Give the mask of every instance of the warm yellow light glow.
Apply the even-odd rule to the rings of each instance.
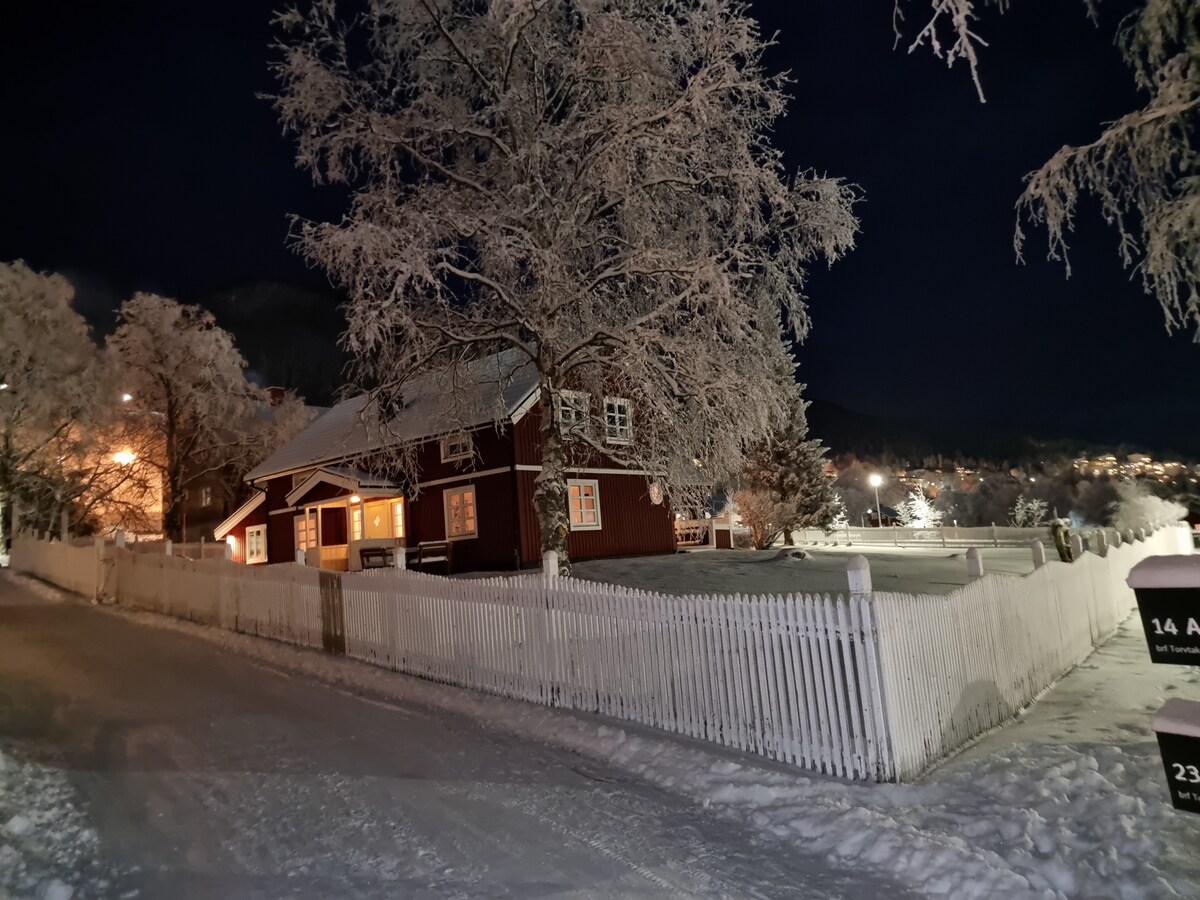
[[[228,545],[236,547],[237,539],[234,535],[230,534],[226,536],[226,541]]]
[[[115,462],[121,465],[129,465],[135,461],[137,457],[135,453],[129,450],[121,450],[114,454],[113,458]]]
[[[883,483],[883,479],[881,475],[877,474],[872,474],[869,478],[869,482],[872,487],[879,487]]]
[[[128,402],[133,399],[131,394],[127,393],[123,393],[121,398],[123,402]]]
[[[350,502],[355,503],[360,503],[362,498],[358,495],[352,495],[350,498]]]

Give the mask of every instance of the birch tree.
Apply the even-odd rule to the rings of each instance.
[[[1027,242],[1025,224],[1046,227],[1049,258],[1062,261],[1070,272],[1068,240],[1083,196],[1095,197],[1105,221],[1117,228],[1119,258],[1139,275],[1145,292],[1158,299],[1169,332],[1192,324],[1200,340],[1200,157],[1197,152],[1196,130],[1200,115],[1200,20],[1194,0],[1143,0],[1118,28],[1117,45],[1145,99],[1142,106],[1103,126],[1096,140],[1076,146],[1063,146],[1043,166],[1026,177],[1026,188],[1017,201],[1018,219],[1014,241],[1019,258]],[[909,51],[926,46],[951,65],[966,63],[982,100],[979,49],[986,45],[975,23],[980,7],[1007,8],[1009,0],[931,0],[923,25],[909,44]],[[897,0],[894,8],[899,40],[904,10],[916,3]],[[1102,6],[1099,0],[1084,0],[1094,20]]]
[[[346,346],[357,361],[357,379],[373,393],[368,415],[384,430],[411,377],[508,349],[537,369],[542,461],[535,496],[543,547],[567,556],[566,472],[574,453],[645,470],[668,496],[696,483],[698,470],[710,484],[739,472],[747,443],[784,419],[797,400],[789,341],[805,336],[808,320],[802,289],[807,264],[835,260],[851,248],[856,230],[853,189],[834,178],[785,171],[769,132],[786,107],[785,80],[764,70],[766,40],[738,0],[493,0],[467,4],[435,0],[377,0],[350,16],[333,0],[280,14],[277,113],[298,144],[297,160],[318,182],[347,185],[353,201],[340,222],[296,221],[295,243],[349,292]],[[611,441],[606,409],[575,417],[556,414],[564,390],[627,400],[619,444]],[[407,469],[413,457],[397,450],[394,465]]]
[[[230,334],[217,326],[212,315],[200,307],[141,292],[123,304],[118,313],[118,326],[107,342],[120,366],[131,409],[158,439],[160,451],[153,457],[162,477],[164,530],[170,539],[180,540],[182,528],[182,498],[188,483],[202,475],[240,464],[244,458],[257,457],[266,434],[258,411],[268,402],[264,392],[247,381],[244,362]]]

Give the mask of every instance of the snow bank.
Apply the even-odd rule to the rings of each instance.
[[[923,896],[959,900],[1069,900],[1147,900],[1158,897],[1200,897],[1200,820],[1171,810],[1149,718],[1166,689],[1175,692],[1180,675],[1150,665],[1135,621],[1016,724],[997,733],[916,785],[859,785],[811,775],[696,742],[590,716],[549,709],[426,682],[343,659],[145,613],[105,609],[143,623],[191,634],[258,658],[261,662],[406,704],[423,704],[471,716],[487,725],[613,763],[647,781],[690,798],[771,838],[823,853],[846,872],[859,868],[887,873]]]

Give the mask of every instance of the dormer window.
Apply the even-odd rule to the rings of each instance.
[[[590,404],[590,395],[585,392],[566,390],[559,390],[557,394],[556,414],[563,430],[568,431],[584,427],[588,421]]]
[[[616,397],[606,397],[604,402],[605,406],[605,419],[606,439],[609,443],[620,444],[625,444],[632,441],[631,403],[628,399]]]
[[[450,462],[468,459],[473,455],[473,447],[471,435],[466,432],[447,436],[441,439],[441,462]]]

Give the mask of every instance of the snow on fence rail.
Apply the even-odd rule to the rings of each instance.
[[[1027,577],[987,575],[946,596],[872,593],[765,596],[670,596],[571,579],[528,574],[509,578],[455,579],[408,571],[333,572],[294,564],[261,567],[142,553],[107,545],[80,548],[21,537],[14,544],[13,567],[81,593],[245,633],[334,652],[413,675],[553,706],[600,713],[769,757],[809,769],[860,780],[911,779],[970,739],[1007,719],[1110,635],[1134,604],[1123,578],[1144,556],[1191,551],[1186,530],[1167,527],[1146,538],[1068,563],[1049,562]]]
[[[906,546],[932,546],[1027,547],[1032,540],[1041,540],[1053,546],[1049,527],[1025,527],[1003,526],[962,527],[947,525],[934,527],[905,527],[901,526],[863,527],[844,526],[827,533],[818,529],[801,529],[794,532],[795,538],[799,543],[826,544],[834,542],[851,544]]]

